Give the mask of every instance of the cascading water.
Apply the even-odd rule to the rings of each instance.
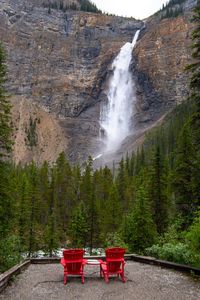
[[[137,41],[140,31],[139,29],[135,34],[134,38],[132,43],[127,43],[121,48],[120,52],[114,61],[112,65],[113,75],[110,81],[109,88],[107,96],[109,101],[102,107],[101,112],[100,118],[101,138],[106,141],[106,148],[103,152],[112,152],[118,149],[123,140],[130,134],[130,126],[131,118],[133,111],[135,95],[134,90],[134,86],[131,74],[129,70],[130,65],[132,57],[132,51]]]

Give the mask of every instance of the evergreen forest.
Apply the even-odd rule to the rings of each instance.
[[[49,8],[48,9],[48,13],[51,14],[51,9],[61,10],[64,12],[66,12],[68,10],[78,10],[88,12],[96,13],[101,14],[102,12],[97,7],[94,3],[88,0],[78,0],[79,6],[75,3],[73,2],[70,4],[69,5],[65,4],[63,0],[58,0],[60,1],[54,0],[56,1],[47,2],[49,3],[45,2],[42,3],[43,7]]]
[[[97,170],[93,169],[93,161],[91,157],[82,166],[70,164],[63,152],[52,165],[45,161],[42,166],[37,166],[34,162],[25,166],[13,164],[8,158],[12,148],[12,140],[11,107],[4,86],[6,79],[6,60],[4,48],[0,46],[0,195],[0,272],[4,271],[26,257],[37,256],[37,251],[42,250],[49,256],[54,256],[58,248],[81,247],[88,247],[91,254],[95,248],[102,248],[110,246],[122,246],[126,248],[127,253],[136,253],[144,255],[149,255],[170,261],[189,264],[200,268],[200,97],[200,3],[195,10],[193,20],[196,25],[193,34],[193,63],[187,67],[190,77],[190,93],[188,100],[184,102],[167,115],[162,125],[149,132],[142,147],[135,153],[124,156],[119,165],[110,169],[106,166]]]
[[[162,8],[156,13],[159,14],[161,19],[170,18],[174,18],[180,15],[182,15],[183,11],[183,5],[185,1],[186,0],[171,0],[164,4],[163,4]]]

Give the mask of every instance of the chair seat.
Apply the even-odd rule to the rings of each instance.
[[[104,272],[109,270],[109,273],[114,273],[112,274],[116,273],[120,273],[122,272],[122,268],[118,265],[116,265],[110,266],[109,263],[102,263],[101,266],[102,271]]]

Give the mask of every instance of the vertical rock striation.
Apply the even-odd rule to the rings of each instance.
[[[91,141],[98,133],[98,123],[99,113],[98,102],[103,98],[103,83],[106,77],[108,66],[124,43],[131,40],[136,30],[142,26],[142,22],[131,19],[73,11],[63,12],[59,10],[51,9],[51,13],[36,0],[2,0],[0,4],[0,39],[7,49],[9,73],[8,88],[13,100],[13,105],[19,107],[21,101],[14,101],[22,99],[24,104],[29,103],[46,112],[50,118],[54,118],[59,125],[64,130],[67,142],[63,148],[68,153],[71,160],[85,159],[91,151]],[[21,150],[15,147],[14,159],[25,161],[27,160],[20,156]],[[20,126],[20,130],[26,130]],[[54,156],[52,148],[52,158]]]
[[[131,42],[136,30],[143,28],[143,22],[131,19],[69,10],[65,12],[44,7],[42,1],[36,0],[0,0],[0,41],[6,46],[8,62],[8,79],[7,88],[10,94],[13,107],[13,121],[15,129],[14,136],[15,142],[13,157],[16,162],[29,162],[33,158],[39,163],[46,159],[50,161],[55,160],[59,152],[66,151],[71,161],[86,159],[89,154],[93,154],[98,146],[97,138],[99,131],[99,124],[100,102],[107,101],[106,91],[111,71],[111,63],[126,42]],[[133,134],[125,142],[119,154],[132,149],[145,130],[153,126],[173,107],[183,101],[187,96],[187,86],[188,76],[184,70],[191,58],[190,35],[193,26],[190,21],[191,17],[191,8],[195,5],[195,0],[185,0],[184,5],[184,13],[179,17],[160,20],[159,15],[148,18],[144,29],[134,50],[131,70],[137,91],[137,111],[133,118]],[[72,0],[63,0],[67,4]],[[73,0],[77,5],[79,1]]]
[[[182,15],[175,18],[168,18],[160,20],[159,15],[148,19],[146,23],[146,27],[140,40],[135,48],[132,69],[134,75],[136,79],[138,91],[138,111],[143,112],[138,115],[140,126],[142,122],[154,121],[163,114],[186,99],[188,94],[188,74],[184,69],[191,60],[191,34],[193,26],[191,22],[191,11],[186,10]],[[186,2],[189,6],[189,1]]]

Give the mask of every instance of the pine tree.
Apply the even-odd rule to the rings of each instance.
[[[18,222],[19,239],[21,248],[20,252],[27,251],[28,247],[27,241],[28,239],[29,225],[29,206],[31,194],[30,188],[30,184],[27,177],[26,173],[23,173],[19,185],[19,204],[17,212]]]
[[[101,167],[100,169],[95,171],[93,177],[93,181],[95,200],[98,224],[99,236],[98,241],[101,246],[104,241],[105,241],[105,237],[107,233],[107,224],[108,222],[106,213],[110,191],[111,188],[113,183],[113,177],[110,169],[106,166],[102,169]]]
[[[45,228],[45,249],[49,254],[51,258],[53,255],[53,251],[57,249],[59,245],[58,241],[59,239],[59,231],[56,220],[57,220],[56,215],[57,210],[56,209],[56,199],[55,190],[56,178],[55,169],[51,168],[51,179],[49,187],[49,191],[48,204],[48,209],[47,222]]]
[[[6,72],[6,64],[5,53],[1,44],[0,43],[0,159],[2,158],[1,157],[7,155],[7,153],[11,151],[12,142],[11,141],[11,135],[12,131],[11,126],[11,106],[9,101],[5,90]]]
[[[88,231],[87,216],[85,206],[83,202],[80,202],[78,206],[75,209],[73,213],[69,230],[70,232],[71,243],[72,247],[79,248],[85,248],[86,244],[86,240]]]
[[[72,169],[63,151],[59,156],[54,167],[55,169],[55,196],[57,200],[57,211],[56,215],[58,227],[59,227],[60,239],[64,239],[62,240],[65,241],[68,227],[71,218],[73,207],[74,209],[75,195],[74,183],[73,178]]]
[[[166,229],[168,222],[168,213],[169,205],[167,195],[167,177],[166,170],[162,157],[161,158],[160,147],[158,143],[154,152],[153,158],[151,162],[149,181],[149,195],[152,207],[153,214],[153,218],[156,225],[157,231],[159,234],[163,233]]]
[[[136,195],[136,200],[135,205],[133,210],[127,217],[125,225],[127,226],[126,230],[126,234],[124,237],[125,241],[129,246],[131,251],[135,251],[141,253],[145,250],[144,249],[150,246],[155,242],[156,234],[156,229],[153,220],[151,212],[150,202],[144,184],[138,188]]]
[[[40,224],[42,224],[43,225],[47,223],[48,214],[50,194],[50,188],[51,176],[50,167],[47,161],[45,161],[39,170],[39,191],[41,200],[40,213],[39,212]]]
[[[81,199],[83,202],[86,208],[86,213],[88,217],[88,231],[87,240],[90,250],[90,254],[92,254],[92,250],[97,241],[98,237],[98,225],[97,210],[95,194],[95,190],[93,178],[93,166],[92,168],[93,162],[92,157],[89,157],[87,163],[86,161],[85,170],[82,176],[81,189]]]
[[[115,184],[114,183],[111,187],[110,191],[105,210],[104,209],[105,219],[105,229],[106,233],[112,233],[114,234],[118,229],[120,225],[119,219],[122,218],[122,206],[121,202],[119,198],[118,192]]]
[[[12,223],[11,221],[14,215],[14,208],[12,200],[9,189],[9,180],[10,168],[9,164],[3,161],[3,158],[8,155],[11,150],[12,143],[11,140],[11,135],[12,131],[11,126],[11,106],[8,99],[5,88],[6,74],[5,53],[1,44],[0,45],[0,263],[4,264],[4,258],[3,260],[4,250],[6,249],[5,245],[8,241],[7,239],[12,231]],[[7,250],[9,253],[9,245],[7,245]]]
[[[0,160],[0,221],[0,240],[6,237],[9,233],[12,228],[12,223],[11,221],[14,215],[13,204],[12,197],[10,197],[10,191],[8,190],[9,184],[9,174],[10,170],[8,164],[4,163]]]
[[[30,200],[28,208],[29,210],[29,218],[28,229],[29,227],[28,234],[28,255],[29,257],[34,254],[35,251],[39,250],[39,242],[42,237],[39,234],[40,230],[39,229],[38,215],[40,204],[39,182],[38,169],[36,165],[32,162],[30,166],[27,169],[27,173],[30,186]]]
[[[135,161],[135,166],[134,173],[135,175],[139,174],[139,173],[144,166],[145,164],[145,153],[144,148],[142,145],[141,149],[137,149],[137,151]]]
[[[121,202],[121,205],[123,209],[123,212],[127,212],[129,208],[131,197],[129,187],[129,177],[128,172],[129,172],[127,164],[127,161],[125,164],[123,157],[119,164],[118,173],[116,179],[116,185],[118,190],[119,198]]]
[[[133,176],[134,175],[135,163],[135,154],[136,153],[132,152],[131,157],[129,160],[129,176]]]
[[[192,141],[192,136],[191,129],[188,122],[186,123],[180,135],[178,142],[178,146],[176,152],[175,160],[174,181],[174,187],[176,198],[176,202],[178,207],[178,211],[181,213],[184,218],[186,227],[191,221],[194,210],[194,202],[193,187],[194,171],[195,153]]]

